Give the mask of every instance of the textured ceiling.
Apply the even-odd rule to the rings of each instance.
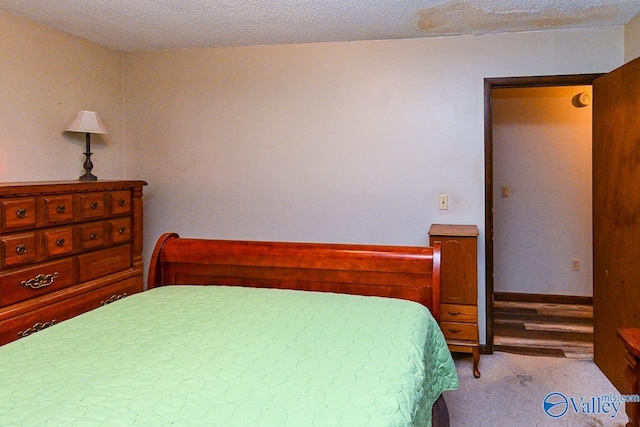
[[[640,11],[640,0],[469,0],[465,1],[413,0],[172,0],[0,0],[0,9],[37,21],[118,50],[126,51],[230,46],[410,38],[455,35],[463,35],[567,28],[624,25]]]

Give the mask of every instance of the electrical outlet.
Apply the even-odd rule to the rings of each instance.
[[[448,195],[444,194],[440,194],[438,200],[439,209],[442,210],[448,210]]]
[[[509,198],[510,196],[510,190],[509,186],[502,186],[501,191],[502,197],[505,198]]]
[[[580,260],[578,259],[573,259],[571,260],[572,266],[572,270],[575,271],[579,271],[580,269]]]

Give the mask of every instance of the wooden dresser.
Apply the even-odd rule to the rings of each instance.
[[[451,225],[433,224],[429,231],[431,245],[436,241],[441,241],[441,319],[440,324],[449,347],[451,351],[473,353],[473,371],[476,378],[480,378],[480,372],[478,367],[480,358],[479,351],[477,271],[477,244],[478,228],[474,225]]]
[[[628,382],[625,388],[619,390],[624,394],[637,397],[640,393],[640,328],[617,328],[617,335],[623,343],[627,353],[625,357],[626,365],[625,376]],[[629,420],[626,427],[640,427],[640,402],[636,401],[625,402],[625,407]]]
[[[143,181],[112,181],[66,182],[0,183],[0,345],[28,335],[72,317],[142,290],[143,286],[142,249],[142,187],[147,184]]]

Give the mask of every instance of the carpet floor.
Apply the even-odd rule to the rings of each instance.
[[[456,356],[455,362],[460,381],[459,390],[444,393],[451,419],[451,427],[491,427],[495,426],[532,427],[582,427],[601,426],[624,427],[628,419],[624,409],[624,404],[620,404],[620,394],[592,361],[562,358],[530,356],[496,352],[491,355],[482,355],[480,362],[481,378],[475,379],[472,373],[472,358]],[[542,403],[547,400],[547,413]]]

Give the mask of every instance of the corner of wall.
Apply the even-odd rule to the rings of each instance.
[[[121,95],[122,113],[121,119],[122,125],[123,153],[122,152],[123,160],[123,169],[122,173],[125,178],[130,178],[128,163],[128,144],[126,122],[126,100],[125,95],[126,91],[125,68],[125,52],[120,52],[121,81],[122,81]]]
[[[630,21],[624,26],[624,62],[626,63],[640,57],[640,12]]]

